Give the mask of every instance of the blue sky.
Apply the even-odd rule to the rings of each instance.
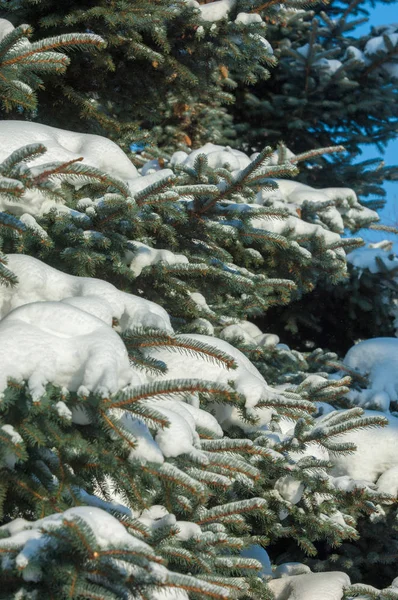
[[[370,12],[370,19],[368,23],[357,28],[358,36],[368,32],[371,26],[398,22],[398,1],[391,5],[385,5],[378,3],[376,9],[369,8]],[[380,213],[382,220],[385,224],[398,226],[398,182],[386,182],[385,187],[387,194],[387,203],[385,208]],[[398,164],[398,135],[396,139],[390,142],[384,154],[382,155],[387,165]],[[363,153],[359,160],[380,156],[378,149],[372,145],[363,146]],[[363,237],[373,241],[384,239],[392,236],[381,232],[373,232],[368,235],[364,232]],[[398,236],[393,236],[397,238],[398,241]]]

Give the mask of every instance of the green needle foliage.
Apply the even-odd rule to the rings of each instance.
[[[325,5],[318,3],[300,11],[290,11],[287,6],[282,9],[283,17],[267,28],[267,38],[274,49],[279,63],[270,80],[248,88],[240,87],[236,93],[237,100],[233,108],[239,143],[244,147],[259,149],[266,143],[276,144],[281,139],[294,152],[301,152],[310,147],[321,147],[342,143],[348,154],[344,156],[321,157],[317,167],[302,171],[301,179],[312,186],[349,185],[359,194],[384,196],[383,180],[397,180],[397,166],[386,166],[377,158],[357,164],[362,144],[376,144],[380,151],[397,135],[397,85],[398,69],[395,25],[370,28],[368,34],[359,34],[357,28],[367,22],[368,8],[364,1],[332,1]]]
[[[160,127],[159,132],[151,131],[152,144],[157,138],[171,147],[171,132],[175,142],[190,145],[201,138],[197,126],[205,136],[203,118],[210,109],[226,123],[228,119],[220,108],[220,104],[232,101],[231,91],[236,85],[236,81],[230,78],[229,73],[233,66],[238,74],[235,79],[254,82],[269,76],[269,68],[276,63],[271,50],[265,41],[263,23],[249,24],[234,21],[245,3],[239,0],[230,12],[225,11],[220,20],[209,20],[201,11],[199,4],[180,0],[172,3],[168,0],[129,2],[122,0],[57,3],[53,1],[7,0],[0,3],[0,15],[17,22],[26,21],[32,24],[37,36],[67,34],[77,29],[93,32],[106,40],[108,49],[100,54],[84,56],[85,78],[81,79],[81,65],[74,63],[62,80],[56,79],[51,89],[40,97],[39,121],[58,127],[81,128],[81,116],[86,120],[84,126],[87,131],[105,134],[128,146],[134,138],[138,141],[146,138],[144,130],[155,125]],[[255,7],[261,5],[260,0],[256,0]]]
[[[97,50],[104,47],[105,43],[98,35],[69,33],[44,39],[31,43],[29,39],[32,35],[33,29],[27,25],[20,25],[14,28],[2,19],[0,25],[4,29],[0,33],[0,97],[2,108],[2,112],[9,113],[13,111],[24,112],[28,115],[34,114],[37,109],[37,94],[39,89],[43,88],[43,78],[47,79],[51,76],[65,73],[70,62],[68,57],[64,52],[71,49],[83,50],[87,48]]]
[[[361,195],[377,194],[383,178],[395,178],[395,170],[351,163],[362,142],[387,143],[395,126],[396,30],[384,29],[355,41],[350,34],[364,7],[359,3],[303,7],[295,0],[282,5],[253,0],[127,2],[123,0],[57,3],[52,0],[0,0],[1,16],[32,23],[39,40],[30,42],[31,27],[0,21],[0,90],[4,114],[64,127],[105,133],[127,149],[134,138],[149,145],[136,154],[130,178],[119,178],[115,147],[107,169],[90,165],[90,151],[80,138],[81,156],[47,128],[45,140],[31,122],[32,140],[0,160],[0,598],[6,600],[131,600],[159,600],[163,594],[181,600],[274,600],[269,583],[276,576],[264,559],[265,548],[274,563],[301,562],[318,572],[341,569],[356,583],[340,593],[347,598],[394,599],[397,501],[373,483],[338,474],[335,464],[356,453],[354,439],[364,428],[392,427],[386,416],[355,406],[353,398],[370,385],[367,375],[347,367],[336,353],[316,348],[317,335],[302,336],[305,327],[323,329],[335,351],[366,333],[371,292],[378,292],[374,334],[391,333],[396,286],[395,257],[377,258],[378,270],[347,263],[346,252],[360,248],[362,239],[345,236],[375,223],[380,202],[360,202],[350,185]],[[339,315],[336,301],[349,305],[350,313],[342,340],[331,336]],[[300,351],[278,343],[287,326]],[[225,142],[234,137],[245,153],[203,142]],[[67,48],[79,49],[79,58],[68,68]],[[88,144],[107,153],[105,141],[93,136]],[[332,317],[326,322],[320,306],[327,296]],[[263,319],[263,332],[245,319]],[[57,148],[68,152],[63,160],[54,159]],[[234,114],[224,106],[236,97]],[[276,78],[265,84],[271,66]]]

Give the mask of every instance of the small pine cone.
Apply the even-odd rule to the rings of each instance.
[[[224,65],[221,65],[219,68],[221,74],[223,79],[224,79],[228,78],[229,74],[228,68]]]
[[[189,106],[188,104],[180,102],[173,104],[173,111],[174,115],[179,116],[177,117],[182,117],[184,113],[188,110]]]

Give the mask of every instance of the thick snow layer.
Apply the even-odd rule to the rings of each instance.
[[[356,480],[361,480],[370,483],[376,482],[381,475],[393,467],[398,466],[398,455],[397,451],[398,437],[398,418],[387,413],[364,410],[364,416],[376,416],[388,418],[388,425],[383,427],[354,430],[343,435],[333,437],[333,442],[352,442],[357,446],[357,451],[351,454],[336,454],[329,456],[334,465],[332,473],[336,476],[348,476]],[[322,418],[318,420],[318,424],[322,426]]]
[[[129,460],[132,461],[136,460],[143,464],[148,463],[146,462],[161,464],[164,462],[164,456],[159,446],[154,439],[146,424],[140,420],[132,417],[130,413],[123,411],[119,411],[118,414],[119,418],[118,419],[119,424],[134,437],[136,445],[130,452],[129,456]]]
[[[197,354],[190,355],[177,353],[170,354],[169,350],[162,348],[153,348],[148,350],[148,354],[166,362],[168,369],[167,373],[163,377],[169,379],[183,376],[188,379],[203,379],[227,385],[229,381],[233,381],[237,391],[246,396],[247,407],[254,407],[261,398],[270,391],[263,377],[253,364],[238,350],[225,341],[208,336],[195,334],[177,336],[177,340],[186,341],[193,340],[205,343],[218,349],[231,356],[237,364],[237,369],[228,369],[216,361],[211,361]]]
[[[69,161],[83,156],[83,163],[97,168],[103,171],[126,181],[139,177],[138,171],[118,145],[103,136],[68,131],[33,122],[5,120],[0,122],[0,162],[7,158],[12,152],[32,143],[41,143],[47,148],[47,152],[33,160],[29,164],[35,166],[58,161]]]
[[[101,320],[77,308],[58,302],[35,302],[16,308],[0,321],[0,393],[6,388],[8,379],[25,380],[34,399],[40,398],[44,393],[46,384],[50,382],[73,391],[78,391],[85,395],[89,390],[105,395],[119,390],[134,380],[127,352],[119,335]]]
[[[378,53],[387,53],[388,49],[384,39],[384,35],[388,37],[392,45],[392,46],[396,46],[398,42],[398,33],[393,32],[389,33],[371,38],[366,44],[365,49],[365,53],[368,55],[372,55]]]
[[[186,541],[192,538],[200,538],[202,534],[202,530],[200,526],[193,522],[182,521],[178,521],[174,515],[169,513],[163,505],[152,505],[149,509],[145,509],[140,515],[137,520],[146,525],[150,530],[154,531],[165,526],[172,526],[178,530],[176,538],[182,541]]]
[[[304,491],[304,487],[303,483],[289,475],[285,475],[277,480],[275,483],[275,488],[284,499],[292,504],[297,504],[301,499]]]
[[[18,285],[13,288],[0,286],[0,319],[14,309],[27,303],[47,301],[62,301],[93,314],[102,319],[108,324],[110,316],[118,320],[123,331],[132,327],[144,326],[172,330],[169,317],[165,310],[155,303],[134,295],[119,291],[112,285],[104,281],[93,278],[72,276],[57,270],[30,256],[12,254],[7,256],[8,261],[7,266],[18,278]]]
[[[378,407],[382,410],[388,410],[391,401],[397,401],[398,397],[398,338],[374,338],[358,343],[349,350],[343,362],[349,367],[368,377],[368,387],[360,390],[352,390],[349,396],[352,401],[362,406],[374,406]]]
[[[378,56],[387,56],[390,52],[385,41],[385,37],[387,37],[394,50],[398,43],[398,26],[396,23],[385,26],[376,27],[374,32],[382,34],[372,38],[367,42],[364,50],[368,63],[378,59]],[[395,62],[390,62],[386,61],[381,64],[381,68],[389,73],[390,77],[398,78],[398,64]]]
[[[254,23],[263,23],[263,21],[261,17],[258,13],[251,13],[239,12],[235,20],[235,23],[239,24],[248,25]]]
[[[345,60],[354,59],[359,62],[364,64],[367,60],[363,52],[358,48],[354,46],[348,46],[346,50],[345,56],[343,57]]]
[[[40,143],[47,148],[47,152],[29,161],[29,166],[34,174],[41,166],[59,162],[67,162],[74,159],[81,158],[83,163],[97,168],[103,172],[124,181],[128,186],[132,196],[137,193],[160,180],[174,176],[170,169],[164,169],[141,177],[138,172],[125,153],[113,141],[101,136],[74,132],[58,129],[37,123],[17,121],[0,121],[0,163],[13,152],[29,144]],[[34,217],[41,216],[54,209],[62,213],[71,213],[84,218],[85,214],[72,210],[63,204],[55,201],[42,194],[38,189],[25,189],[24,194],[16,200],[3,195],[0,199],[0,210],[8,211],[17,216],[22,217],[22,221],[32,228],[44,238],[45,233],[35,221]],[[81,185],[80,181],[76,184],[76,180],[70,179],[72,184]],[[60,185],[53,181],[52,186],[56,188]],[[86,211],[89,213],[90,205]],[[83,199],[79,206],[83,205]],[[88,202],[95,205],[93,201]]]
[[[322,240],[328,246],[341,243],[341,238],[339,234],[327,230],[320,225],[309,223],[295,216],[290,216],[286,219],[264,218],[253,218],[250,223],[254,228],[282,235],[287,232],[294,237],[299,237],[303,236],[308,237],[314,236]],[[345,252],[341,248],[337,248],[333,252],[337,256],[345,259]],[[311,254],[303,249],[302,250],[303,254],[305,251],[310,259]]]
[[[269,586],[275,596],[275,600],[341,600],[343,596],[343,589],[350,584],[350,579],[344,572],[336,572],[318,573],[311,573],[294,576],[288,576],[278,579],[274,579],[269,582]]]

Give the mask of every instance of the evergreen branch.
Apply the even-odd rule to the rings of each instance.
[[[207,394],[215,394],[218,398],[223,398],[225,402],[232,402],[237,400],[237,394],[232,389],[213,382],[209,382],[202,380],[193,381],[191,380],[173,380],[169,381],[162,381],[135,387],[130,391],[120,392],[110,399],[104,399],[102,403],[103,409],[116,408],[126,408],[144,400],[171,397],[174,395],[181,395],[198,393]]]
[[[47,151],[46,147],[42,144],[38,143],[33,143],[35,144],[30,144],[16,150],[9,155],[0,165],[0,173],[4,176],[11,175],[15,167],[20,164],[27,161],[33,160],[37,157],[46,153]]]
[[[55,175],[64,174],[70,165],[83,161],[83,156],[78,158],[74,159],[64,163],[59,163],[47,165],[40,165],[41,172],[32,179],[33,185],[39,185],[50,177]]]
[[[227,369],[236,369],[237,365],[233,358],[217,348],[203,342],[197,340],[171,336],[165,332],[158,330],[145,330],[138,328],[137,329],[128,331],[123,334],[123,338],[127,348],[146,348],[163,347],[167,350],[175,349],[193,356],[198,355],[202,358],[209,361],[223,364]]]
[[[332,146],[323,148],[315,149],[296,155],[288,160],[294,164],[302,161],[311,160],[316,157],[321,156],[328,154],[333,154],[347,151],[341,144],[336,146]]]

